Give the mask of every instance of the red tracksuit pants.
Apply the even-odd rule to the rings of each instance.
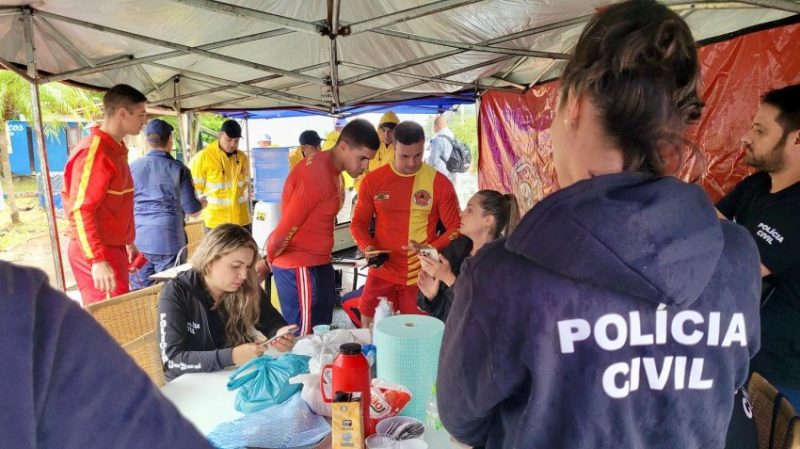
[[[99,290],[94,287],[94,282],[92,276],[92,266],[85,257],[77,240],[71,238],[68,249],[68,258],[81,295],[83,306],[101,301],[107,298],[106,292]],[[108,296],[112,297],[127,293],[129,289],[128,267],[129,267],[127,250],[124,246],[106,246],[106,254],[115,274],[116,282],[116,287]]]

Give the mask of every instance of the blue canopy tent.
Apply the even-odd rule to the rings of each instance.
[[[467,93],[456,96],[430,97],[391,102],[373,103],[346,108],[338,116],[347,117],[370,113],[379,113],[391,110],[398,114],[438,114],[456,109],[459,104],[473,104],[476,97],[474,93]],[[296,108],[286,109],[246,110],[238,111],[220,111],[221,115],[236,119],[268,119],[298,117],[313,115],[330,115],[322,111],[314,109]]]

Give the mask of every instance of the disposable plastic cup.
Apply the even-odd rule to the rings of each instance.
[[[427,449],[429,448],[428,444],[424,441],[420,439],[412,439],[408,440],[396,441],[396,449]]]
[[[386,435],[375,434],[366,438],[365,442],[367,449],[396,449],[396,441],[392,438]]]
[[[387,435],[397,440],[416,439],[424,439],[425,427],[423,422],[412,417],[400,416],[395,416],[384,419],[377,424],[376,429],[377,433]],[[401,434],[402,429],[411,430],[415,430],[411,436],[407,434],[401,438],[400,432]]]
[[[316,335],[320,336],[330,332],[331,328],[331,326],[326,324],[319,324],[321,325],[317,325],[313,326],[312,331],[314,335]]]

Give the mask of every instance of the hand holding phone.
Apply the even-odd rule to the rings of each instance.
[[[263,345],[267,347],[277,340],[281,338],[286,336],[295,334],[298,329],[298,325],[290,325],[283,328],[278,331],[275,336],[263,343]]]
[[[439,261],[439,256],[438,252],[435,248],[429,247],[426,247],[418,249],[419,255],[427,257],[432,259],[436,261]]]

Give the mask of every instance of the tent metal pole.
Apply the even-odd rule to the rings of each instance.
[[[38,17],[37,20],[43,27],[46,33],[48,34],[71,55],[82,62],[85,66],[96,67],[97,65],[88,58],[65,36],[58,30],[46,19],[42,17]]]
[[[109,70],[127,67],[181,56],[188,53],[181,51],[172,51],[139,58],[132,57],[132,55],[114,56],[105,61],[97,61],[96,67],[86,67],[69,71],[43,78],[45,82],[58,81],[69,78],[85,75],[103,72]],[[261,40],[293,32],[291,30],[281,29],[232,39],[228,39],[203,45],[195,48],[209,50]]]
[[[252,98],[252,95],[246,95],[248,96],[239,97],[200,106],[192,108],[192,110],[198,111],[214,109],[227,104],[236,102]],[[312,109],[324,112],[327,114],[331,112],[327,104],[325,107],[319,106],[303,106],[309,109]],[[270,98],[276,101],[285,103],[289,107],[297,107],[297,103],[291,103],[287,101],[276,98]],[[245,108],[237,108],[240,110]]]
[[[12,63],[0,57],[0,65],[24,79],[30,83],[34,83],[34,80],[28,76],[26,72],[20,69]]]
[[[157,105],[169,103],[174,101],[232,89],[238,87],[247,92],[253,95],[266,96],[272,98],[285,98],[289,100],[293,100],[300,104],[307,105],[324,105],[324,104],[308,97],[301,96],[288,93],[281,90],[251,86],[250,85],[270,80],[272,77],[264,77],[268,79],[262,78],[234,84],[223,85],[174,97],[162,99],[151,103],[151,105]]]
[[[328,19],[330,31],[330,85],[332,97],[332,108],[331,113],[335,112],[333,108],[338,108],[341,106],[339,92],[338,59],[338,50],[337,45],[339,25],[340,0],[328,0]]]
[[[158,84],[154,81],[147,71],[146,71],[141,64],[135,67],[143,82],[146,84],[148,83],[152,85],[153,89],[149,92],[157,92],[162,98],[165,96]]]
[[[258,10],[230,4],[212,0],[172,0],[174,2],[205,9],[217,13],[221,13],[237,17],[260,20],[266,22],[293,30],[313,34],[320,35],[320,28],[317,24]]]
[[[501,54],[532,57],[559,59],[568,59],[569,55],[562,53],[520,49],[498,47],[483,45],[457,42],[427,37],[393,30],[383,29],[373,29],[371,32],[398,38],[449,47],[463,49],[469,51],[476,51]]]
[[[398,70],[463,53],[470,50],[458,49],[426,56],[370,72],[345,79],[340,81],[340,86],[351,84]],[[514,40],[532,35],[550,31],[561,27],[579,24],[589,20],[594,14],[590,14],[542,26],[481,42],[476,44],[486,46]]]
[[[282,75],[320,84],[324,84],[324,80],[314,77],[254,62],[212,52],[200,47],[193,47],[138,34],[56,14],[37,10],[37,14],[56,20],[73,24],[143,42],[175,50],[183,54],[193,54],[258,70]],[[47,82],[60,80],[78,75],[75,71],[55,75],[45,78]],[[91,69],[96,71],[99,66]]]
[[[197,129],[196,116],[193,111],[186,111],[181,114],[186,121],[186,127],[185,127],[187,146],[187,152],[184,153],[184,163],[188,166],[191,159],[196,153],[197,147]]]
[[[31,84],[31,99],[33,114],[33,121],[41,172],[43,179],[44,192],[47,202],[46,213],[50,231],[51,250],[52,254],[57,288],[62,291],[66,291],[65,279],[60,242],[57,224],[47,153],[44,136],[42,114],[39,91],[39,84],[36,80],[37,76],[36,57],[35,51],[32,18],[32,9],[26,8],[23,12],[23,20],[27,61],[27,67],[28,77],[35,81]]]
[[[244,119],[245,130],[246,144],[246,153],[249,164],[253,161],[251,148],[254,146],[251,143],[251,139],[249,125],[249,120],[247,112],[245,112]],[[252,221],[253,209],[253,205],[251,200],[252,196],[252,182],[248,182],[247,185],[246,195],[248,207],[248,211],[250,215]],[[251,180],[253,176],[251,172]]]
[[[418,81],[408,84],[384,90],[358,98],[350,101],[351,104],[358,104],[364,101],[378,97],[390,93],[415,87],[424,84],[429,81]],[[485,66],[505,62],[511,56],[503,56],[476,64],[439,75],[437,76],[442,78],[456,75],[484,67]]]
[[[249,85],[283,77],[279,75],[271,75],[249,81],[237,82],[207,74],[179,68],[155,62],[147,62],[146,65],[150,65],[168,70],[179,72],[179,75],[200,82],[208,84],[215,87],[223,86],[238,87],[245,91],[258,91],[259,87]],[[323,62],[313,65],[297,69],[298,73],[320,69],[328,66],[329,62]],[[312,83],[304,83],[307,84],[314,84]]]
[[[174,76],[178,76],[177,75],[173,75],[168,78],[161,83],[156,86],[158,88],[149,91],[145,93],[146,97],[156,91],[160,93],[161,91],[165,89],[167,85],[173,81]],[[149,104],[153,104],[155,103],[151,103]]]
[[[244,92],[249,93],[249,96],[262,96],[274,99],[279,99],[283,97],[289,98],[296,102],[312,107],[328,105],[307,97],[300,96],[273,89],[257,87],[249,85],[254,80],[240,83],[226,79],[193,71],[178,69],[173,67],[155,63],[147,63],[155,66],[172,70],[180,71],[184,77],[191,79],[196,79],[192,77],[203,79],[207,79],[209,83],[216,83],[220,85],[219,87],[226,86],[230,89],[235,87]],[[302,71],[315,69],[327,66],[329,63],[321,63],[314,66],[298,69]],[[151,104],[161,104],[161,100]],[[181,98],[188,98],[188,95]]]
[[[182,147],[183,153],[186,154],[187,148],[187,143],[184,139],[185,132],[184,127],[182,120],[181,113],[181,109],[179,99],[173,102],[172,106],[177,116],[177,122],[176,120],[178,136],[180,136],[180,140]],[[176,76],[172,78],[173,80],[173,94],[177,97],[180,92],[180,76]]]
[[[478,2],[483,0],[441,0],[421,6],[399,11],[363,21],[354,23],[347,26],[342,30],[342,34],[351,35],[411,20],[421,17],[456,8]]]

